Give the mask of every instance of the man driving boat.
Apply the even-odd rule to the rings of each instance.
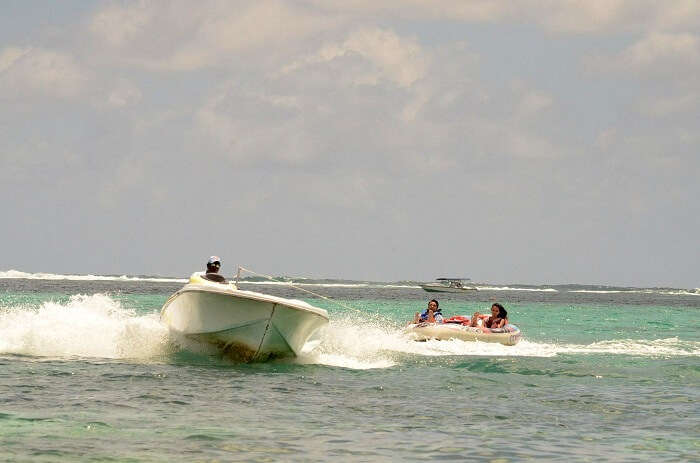
[[[217,256],[211,256],[206,264],[207,270],[202,276],[204,279],[215,282],[224,284],[228,282],[223,276],[218,273],[221,266],[221,259]]]

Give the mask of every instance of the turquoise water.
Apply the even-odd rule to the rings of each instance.
[[[321,334],[319,347],[300,358],[257,364],[238,364],[219,356],[183,350],[158,321],[158,309],[179,284],[147,282],[46,282],[26,280],[0,280],[0,457],[2,461],[363,461],[472,460],[501,462],[544,459],[556,461],[691,461],[700,459],[700,296],[657,292],[597,293],[521,291],[480,291],[476,294],[439,297],[442,309],[448,316],[486,310],[494,299],[504,302],[511,321],[521,328],[525,339],[514,347],[456,341],[411,342],[401,328],[433,296],[412,287],[320,287],[313,290],[330,295],[351,309],[275,287],[258,286],[252,289],[303,299],[328,310],[332,321]]]

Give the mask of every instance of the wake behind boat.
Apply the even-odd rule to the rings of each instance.
[[[431,283],[421,284],[421,288],[428,292],[440,292],[459,293],[467,291],[477,291],[476,287],[467,283],[471,280],[467,278],[437,278],[435,282]]]
[[[299,355],[306,342],[322,327],[328,323],[327,311],[311,305],[303,301],[278,297],[239,289],[232,283],[220,283],[209,281],[199,272],[195,272],[185,286],[170,297],[161,309],[161,320],[173,331],[188,338],[215,346],[228,356],[241,361],[263,361],[271,358],[295,356]]]

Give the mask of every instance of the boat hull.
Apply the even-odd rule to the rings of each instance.
[[[477,291],[477,287],[461,287],[463,288],[451,287],[437,284],[435,285],[421,285],[422,289],[428,292],[454,293],[461,293],[473,291]]]
[[[444,340],[457,339],[464,341],[476,341],[494,343],[498,343],[511,346],[517,344],[521,338],[521,331],[514,325],[510,325],[502,332],[495,332],[485,333],[479,328],[449,323],[423,323],[419,324],[410,324],[406,331],[417,341],[424,341],[430,339]]]
[[[296,356],[300,354],[305,343],[322,327],[328,323],[327,312],[301,301],[286,299],[254,292],[238,290],[234,285],[198,282],[189,284],[169,298],[161,311],[161,320],[175,333],[196,341],[212,345],[228,356],[241,361],[262,361],[274,358]]]

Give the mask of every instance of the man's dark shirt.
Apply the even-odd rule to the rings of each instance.
[[[221,275],[217,273],[212,273],[208,272],[203,275],[204,279],[215,282],[220,283],[227,283],[227,280]]]

